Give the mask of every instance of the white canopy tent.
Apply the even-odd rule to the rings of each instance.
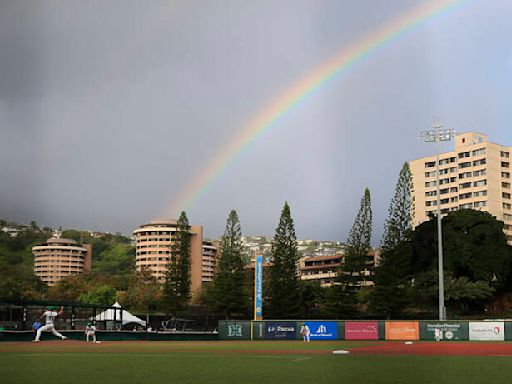
[[[135,323],[140,325],[144,327],[146,326],[146,321],[142,320],[123,309],[124,310],[118,309],[110,308],[95,316],[94,319],[96,321],[114,321],[121,322],[122,318],[122,326],[131,323]],[[117,301],[111,306],[117,308],[121,308],[121,306]]]

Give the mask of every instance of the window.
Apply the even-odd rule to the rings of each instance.
[[[484,169],[476,171],[474,171],[473,174],[474,177],[482,176],[486,175],[486,170]]]
[[[467,199],[472,197],[472,193],[463,193],[465,194],[460,194],[459,196],[459,200]]]
[[[450,182],[450,178],[444,178],[446,179],[441,179],[439,183],[440,185],[447,184]]]
[[[510,189],[510,183],[506,182],[502,182],[502,187],[508,189]]]
[[[459,185],[459,190],[461,189],[470,188],[471,186],[471,182],[467,182]]]
[[[466,172],[459,174],[459,179],[462,179],[472,177],[472,172]]]
[[[486,159],[481,159],[473,161],[473,166],[478,166],[487,164],[486,163]]]
[[[505,151],[501,151],[500,153],[501,157],[505,158],[509,158],[509,152]]]
[[[449,173],[449,168],[444,168],[446,169],[441,169],[440,171],[440,175],[447,174]]]
[[[487,196],[487,191],[486,190],[482,191],[474,192],[474,197],[478,197]]]
[[[441,205],[449,203],[449,198],[444,198],[446,199],[441,199],[440,201]]]
[[[510,193],[502,192],[502,197],[505,199],[509,199],[511,198],[511,194]]]
[[[459,168],[464,168],[471,167],[471,162],[463,162],[459,164]]]
[[[425,164],[425,168],[428,168],[435,167],[435,162],[426,162]]]
[[[507,210],[510,210],[512,207],[512,205],[509,203],[503,203],[503,208]]]
[[[441,165],[448,164],[450,161],[449,157],[448,159],[443,159],[439,161],[439,165]]]
[[[473,208],[473,204],[471,203],[467,203],[465,204],[459,205],[459,208],[462,209],[471,209]]]
[[[510,173],[508,172],[501,172],[501,176],[504,178],[510,178]]]
[[[432,172],[425,172],[425,177],[427,178],[436,176],[436,172],[434,171]]]
[[[470,152],[463,152],[461,153],[458,154],[459,159],[470,157]]]
[[[451,193],[455,193],[458,192],[458,188],[456,187],[451,187],[450,190]]]
[[[436,181],[432,181],[428,182],[425,182],[425,187],[435,187],[436,185]]]
[[[512,215],[510,214],[503,214],[503,219],[507,221],[512,221]]]
[[[457,160],[457,158],[456,157],[452,157],[448,160],[450,160],[450,163],[456,162]]]
[[[458,170],[457,167],[451,167],[450,170],[451,173],[455,173],[459,171]]]
[[[482,180],[478,181],[475,181],[473,184],[474,187],[479,187],[488,185],[487,184],[487,180]]]
[[[501,166],[504,168],[509,168],[509,162],[501,162]]]
[[[454,202],[456,202],[458,201],[458,197],[452,197],[451,200],[452,204]]]
[[[437,204],[433,204],[437,202],[434,201],[426,201],[425,204],[428,208],[429,207]]]
[[[446,194],[449,193],[449,188],[444,188],[446,189],[441,189],[440,191],[440,195]]]
[[[474,205],[475,208],[485,207],[487,204],[487,202],[485,201],[477,201],[479,202],[475,202]]]
[[[428,191],[424,193],[426,194],[424,195],[429,196],[435,196],[437,195],[437,191]]]
[[[473,150],[472,153],[473,156],[477,156],[484,155],[486,151],[485,148],[480,148],[482,149]]]

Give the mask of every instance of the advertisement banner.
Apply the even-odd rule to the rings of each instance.
[[[437,327],[440,331],[441,341],[454,341],[469,340],[469,330],[467,322],[441,321],[431,321],[427,322],[420,322],[420,340],[435,340],[435,331]]]
[[[245,321],[219,321],[219,329],[218,327],[219,335],[219,339],[224,340],[238,339],[239,340],[249,340],[251,337],[251,326],[249,321]]]
[[[345,321],[345,340],[379,340],[378,321]]]
[[[261,255],[256,256],[255,275],[255,288],[254,293],[255,291],[254,310],[254,320],[258,320],[262,319],[263,312],[262,311],[263,302],[262,301],[262,273],[263,269],[262,265],[263,261],[263,256]]]
[[[296,322],[286,321],[282,321],[280,322],[265,322],[265,339],[280,339],[293,340],[297,339],[298,331]]]
[[[306,321],[305,324],[309,327],[310,331],[310,340],[337,340],[338,331],[337,328],[337,322],[333,321]]]
[[[505,335],[504,322],[469,322],[469,340],[497,341],[504,341]]]
[[[416,321],[412,322],[404,321],[386,321],[385,326],[385,330],[386,340],[419,340],[419,323]]]

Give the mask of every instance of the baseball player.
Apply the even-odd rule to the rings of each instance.
[[[95,331],[96,333],[96,328],[94,324],[90,322],[88,322],[86,326],[85,333],[86,337],[86,341],[89,342],[89,338],[92,337],[92,341],[93,343],[97,343],[97,341]]]
[[[301,328],[300,333],[303,337],[303,341],[306,342],[310,342],[310,329],[306,323],[303,323]]]
[[[39,342],[40,340],[41,333],[44,331],[50,332],[63,340],[67,339],[67,337],[61,334],[55,330],[54,322],[56,317],[62,314],[63,308],[62,306],[59,311],[56,312],[57,307],[53,306],[48,306],[48,310],[43,313],[41,317],[41,321],[45,316],[46,318],[45,325],[39,328],[37,331],[35,340],[32,342]]]

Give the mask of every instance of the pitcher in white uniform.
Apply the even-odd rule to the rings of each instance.
[[[63,308],[62,306],[59,311],[56,312],[57,307],[53,306],[48,306],[48,310],[42,314],[41,319],[46,318],[45,325],[41,327],[37,331],[36,338],[32,342],[39,342],[42,331],[50,332],[54,335],[64,340],[68,338],[55,330],[54,322],[56,317],[62,314]]]

